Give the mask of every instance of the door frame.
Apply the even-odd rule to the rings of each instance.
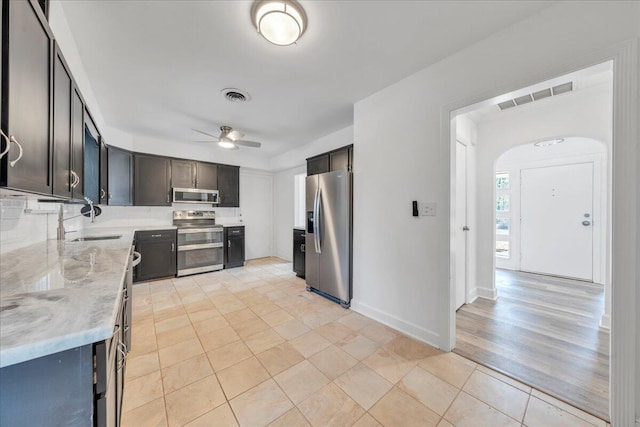
[[[550,71],[536,73],[525,78],[516,78],[506,85],[441,107],[441,162],[450,165],[449,192],[445,194],[445,214],[450,226],[441,233],[442,276],[449,276],[449,283],[443,289],[442,318],[449,327],[445,329],[445,335],[441,341],[444,350],[449,351],[455,347],[456,324],[455,313],[455,247],[453,243],[455,222],[451,215],[455,210],[455,145],[455,134],[451,126],[452,114],[457,110],[509,92],[601,63],[613,60],[613,92],[612,190],[612,218],[611,253],[612,302],[610,348],[611,359],[609,380],[610,388],[610,400],[609,411],[612,425],[630,426],[635,424],[636,388],[636,344],[638,301],[636,286],[640,279],[637,237],[638,227],[638,163],[639,157],[638,138],[639,132],[637,123],[639,119],[638,92],[638,39],[633,39],[609,48],[584,55],[580,60],[557,66],[550,64]]]

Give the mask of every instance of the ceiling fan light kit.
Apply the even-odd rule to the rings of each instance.
[[[262,143],[258,142],[244,140],[240,139],[245,135],[243,133],[236,130],[229,126],[220,126],[221,135],[216,135],[197,129],[192,129],[193,131],[213,138],[213,141],[199,141],[202,142],[216,142],[219,147],[230,150],[234,150],[242,146],[254,148],[260,148]]]
[[[295,0],[257,0],[252,4],[251,15],[252,21],[257,30],[265,39],[274,44],[281,46],[286,46],[295,43],[302,35],[305,31],[307,26],[307,17],[305,12],[301,5]]]

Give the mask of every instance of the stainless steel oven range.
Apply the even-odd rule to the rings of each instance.
[[[177,275],[181,276],[218,270],[223,268],[224,253],[223,244],[223,226],[215,224],[215,211],[173,211],[173,224],[177,226],[177,234],[178,238],[177,245],[178,249],[177,262]]]

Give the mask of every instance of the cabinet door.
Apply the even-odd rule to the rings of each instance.
[[[53,96],[54,105],[53,116],[53,194],[62,197],[72,197],[72,190],[71,185],[73,182],[71,172],[72,161],[71,146],[71,123],[72,111],[71,107],[72,85],[72,79],[65,62],[59,50],[56,45],[54,60],[54,73]]]
[[[168,158],[136,154],[135,156],[134,177],[134,204],[137,206],[171,206],[170,183],[171,176],[170,161]]]
[[[218,190],[218,178],[217,174],[218,169],[218,165],[210,163],[197,162],[197,174],[196,187],[201,189],[214,190]]]
[[[217,180],[220,202],[218,206],[221,207],[239,207],[239,167],[226,165],[217,165]]]
[[[3,75],[3,84],[7,91],[3,93],[3,128],[7,136],[15,138],[18,144],[12,143],[2,162],[1,179],[3,185],[13,188],[45,194],[52,194],[51,130],[50,125],[52,121],[51,92],[52,36],[45,18],[37,3],[26,1],[8,1],[2,6],[8,14],[7,27],[3,28],[3,65],[8,72]]]
[[[100,188],[99,183],[100,154],[99,137],[94,131],[88,123],[85,124],[84,147],[84,196],[88,198],[95,203],[99,203],[99,192]]]
[[[196,188],[196,169],[195,162],[186,160],[181,160],[171,159],[171,186],[178,188]]]
[[[329,167],[329,157],[328,153],[323,155],[319,156],[313,158],[307,159],[307,174],[308,176],[322,173],[329,172],[330,168]]]
[[[136,241],[136,250],[140,253],[142,258],[140,263],[136,268],[135,276],[137,281],[173,276],[176,274],[176,255],[175,240],[164,239]]]
[[[111,146],[108,150],[108,205],[125,206],[129,206],[133,204],[133,155],[128,151],[120,149]]]
[[[82,199],[84,186],[84,103],[79,93],[78,89],[74,86],[72,94],[72,173],[72,197],[75,199]]]
[[[330,163],[330,171],[343,170],[350,170],[351,163],[350,160],[350,147],[345,147],[345,148],[329,153]]]
[[[229,268],[238,267],[244,265],[245,257],[245,248],[244,227],[229,227],[225,229],[225,250],[224,254],[225,260],[224,264],[225,268]]]
[[[100,145],[100,163],[99,182],[100,186],[99,203],[102,204],[108,204],[108,190],[109,192],[108,183],[108,148],[104,140],[101,140]]]
[[[305,273],[305,232],[301,230],[294,230],[293,247],[293,269],[296,274],[301,277],[304,277]]]

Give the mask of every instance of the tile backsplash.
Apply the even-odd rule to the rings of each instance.
[[[58,211],[61,205],[57,203],[39,203],[36,196],[26,195],[18,197],[8,196],[0,196],[0,254],[4,253],[46,240],[56,238]],[[80,206],[76,205],[64,205],[64,211],[65,217],[71,217],[79,214]],[[76,230],[81,227],[81,223],[73,219],[65,223],[67,230]]]
[[[160,226],[172,224],[172,214],[174,210],[214,210],[216,214],[216,222],[222,224],[242,222],[242,215],[239,208],[205,208],[201,205],[180,204],[169,207],[101,206],[102,213],[93,224],[88,218],[79,216],[81,205],[76,205],[38,202],[38,196],[25,194],[17,197],[13,196],[0,195],[0,254],[31,245],[49,239],[57,239],[57,224],[59,207],[63,205],[66,232],[70,232],[100,227],[117,227]]]

